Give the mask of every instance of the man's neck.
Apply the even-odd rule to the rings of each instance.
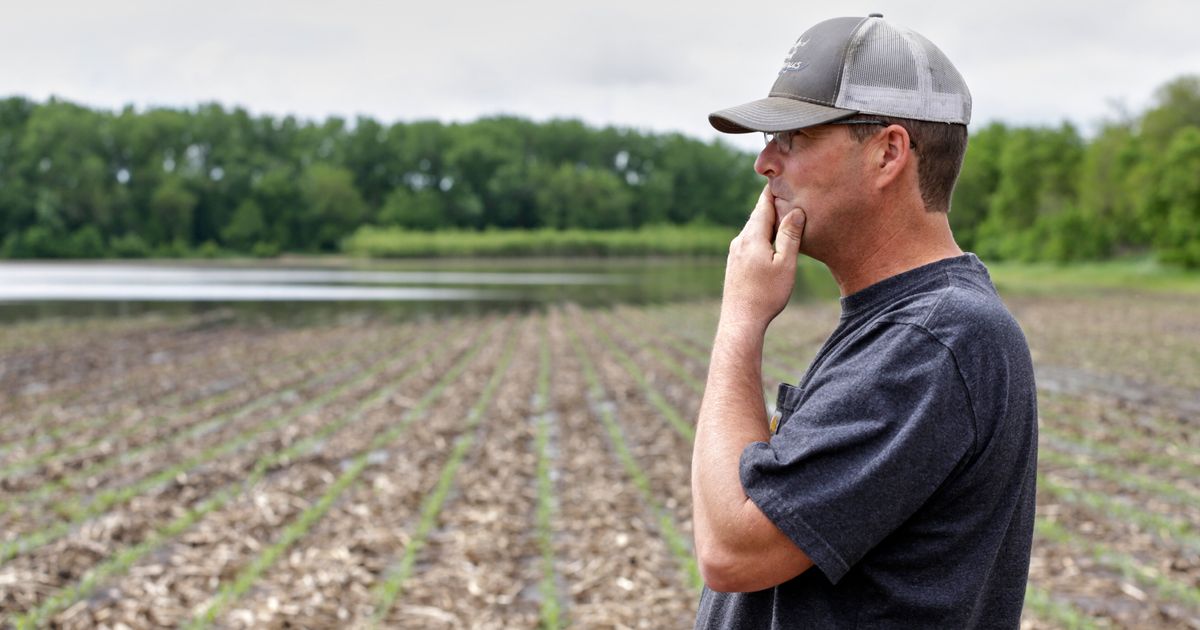
[[[850,255],[838,260],[831,260],[826,263],[839,287],[842,298],[850,295],[890,277],[933,262],[964,254],[954,240],[945,217],[941,215],[879,236],[872,241],[862,243],[854,249],[859,252],[866,251],[865,255]]]

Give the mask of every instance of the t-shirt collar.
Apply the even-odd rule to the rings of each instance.
[[[961,255],[943,259],[894,275],[840,299],[843,319],[886,299],[898,297],[909,292],[917,286],[944,271],[955,268],[969,269],[986,273],[986,269],[975,254],[968,252]]]

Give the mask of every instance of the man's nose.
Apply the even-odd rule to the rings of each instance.
[[[766,145],[758,155],[754,165],[755,171],[759,174],[770,178],[779,174],[779,154],[775,147],[773,142]]]

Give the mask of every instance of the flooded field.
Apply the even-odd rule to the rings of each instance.
[[[29,319],[0,327],[0,626],[23,627],[142,627],[691,628],[700,585],[691,547],[689,472],[691,442],[718,306],[705,300],[667,305],[592,307],[565,305],[467,315],[430,314],[403,319],[341,316],[316,325],[278,326],[214,311],[75,319]],[[1024,627],[1200,628],[1200,298],[1112,293],[1103,295],[1011,297],[1007,301],[1029,336],[1038,372],[1042,423],[1037,527]],[[797,380],[838,317],[835,301],[790,306],[768,333],[763,389]]]

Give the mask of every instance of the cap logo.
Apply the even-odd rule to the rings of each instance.
[[[793,72],[801,70],[810,64],[809,62],[798,58],[802,50],[810,41],[812,37],[806,37],[807,33],[800,36],[789,50],[779,73],[781,75],[787,72]]]

